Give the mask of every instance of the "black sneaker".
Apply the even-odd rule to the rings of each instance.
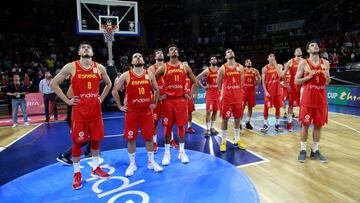
[[[307,154],[305,150],[301,150],[298,156],[298,160],[300,163],[304,163],[306,159],[306,156]]]
[[[205,134],[205,137],[209,137],[211,134],[210,130],[206,130],[204,134]]]
[[[310,158],[313,160],[318,160],[322,163],[327,163],[328,161],[320,152],[318,149],[316,152],[314,152],[311,150]]]
[[[216,135],[219,133],[216,129],[215,131],[215,128],[211,128],[210,131],[211,134]]]
[[[260,130],[261,132],[266,133],[268,130],[268,125],[264,124],[262,128]]]
[[[92,153],[90,152],[84,152],[85,159],[86,158],[92,157]]]
[[[72,165],[73,163],[69,155],[67,155],[63,153],[61,153],[56,159],[57,161],[62,163],[66,165]]]
[[[242,124],[240,124],[240,129],[242,129]]]
[[[251,122],[246,122],[246,128],[252,130],[253,128],[251,124],[249,123]]]
[[[283,130],[280,125],[275,125],[275,131],[280,132],[284,131]]]

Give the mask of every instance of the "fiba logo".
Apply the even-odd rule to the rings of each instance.
[[[154,113],[153,116],[156,121],[158,117],[157,113]]]
[[[133,138],[133,131],[129,131],[128,134],[128,138],[131,139]]]
[[[80,132],[79,132],[78,136],[79,134],[79,140],[83,140],[84,138],[84,132],[82,131]]]
[[[168,118],[166,117],[164,117],[163,121],[166,126],[168,123]]]
[[[306,114],[308,115],[305,115],[305,121],[309,121],[310,119],[310,115]]]
[[[213,109],[213,105],[210,105],[209,108],[212,112]]]

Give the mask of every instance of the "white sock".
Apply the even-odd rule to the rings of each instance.
[[[153,135],[153,142],[156,143],[157,143],[157,134]]]
[[[279,125],[280,123],[280,119],[276,119],[276,125]]]
[[[154,161],[154,152],[147,152],[148,157],[148,161],[149,163],[153,163]]]
[[[319,142],[313,142],[312,147],[311,148],[313,152],[317,152],[315,151],[319,150]]]
[[[251,117],[248,116],[246,119],[246,122],[250,122]]]
[[[171,140],[174,140],[173,132],[171,132]]]
[[[206,130],[210,130],[210,122],[206,122]]]
[[[305,150],[306,152],[306,141],[304,142],[299,143],[301,144],[301,150]]]
[[[215,128],[215,121],[211,121],[211,128]]]
[[[188,122],[188,128],[193,127],[191,126],[192,122]]]
[[[74,173],[80,172],[80,163],[75,163],[74,161],[73,165]]]
[[[130,164],[135,164],[135,152],[133,153],[128,153],[129,159],[130,160]]]
[[[184,143],[179,143],[179,152],[185,152],[184,147]]]
[[[268,125],[268,120],[266,120],[268,119],[264,120],[264,125]]]
[[[92,159],[93,164],[92,167],[94,171],[99,165],[100,160],[99,156],[93,156]]]
[[[222,139],[225,140],[226,140],[227,134],[227,130],[222,130]]]
[[[237,142],[240,138],[240,129],[234,129],[234,134],[235,142]]]
[[[165,153],[170,153],[170,144],[165,144]]]
[[[288,123],[292,123],[292,116],[289,116],[288,119]]]

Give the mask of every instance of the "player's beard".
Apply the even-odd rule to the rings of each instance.
[[[137,63],[133,65],[136,67],[143,67],[144,64],[140,62]]]
[[[251,65],[246,65],[247,68],[251,68],[253,66]]]
[[[164,60],[164,58],[159,58],[157,59],[156,60],[156,61],[161,62],[165,61]]]
[[[235,56],[231,56],[227,59],[232,60],[236,59],[235,58]]]
[[[82,58],[89,59],[92,57],[89,55],[83,55]]]
[[[216,63],[211,63],[212,66],[216,66],[218,64]]]

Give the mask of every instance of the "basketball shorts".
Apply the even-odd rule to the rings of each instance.
[[[191,112],[195,111],[194,101],[195,100],[191,99],[187,101],[187,104],[188,114],[193,113]]]
[[[242,118],[243,114],[243,105],[242,103],[230,104],[225,104],[222,102],[220,115],[225,119],[229,119],[232,115],[235,118]]]
[[[256,101],[255,92],[250,92],[252,93],[244,93],[243,96],[243,101],[244,107],[246,104],[249,108],[253,108],[256,104]]]
[[[157,122],[159,121],[162,114],[162,107],[163,109],[162,104],[162,102],[160,101],[158,101],[157,106],[156,106],[154,110],[153,108],[153,113],[154,121]]]
[[[84,143],[88,141],[89,139],[93,141],[99,141],[103,139],[104,137],[104,127],[102,118],[99,119],[91,121],[77,121],[73,120],[72,122],[71,129],[71,135],[74,143]]]
[[[210,100],[212,99],[207,99],[206,102],[206,111],[210,112],[211,111],[218,111],[220,107],[220,99],[217,99],[213,100],[215,99]]]
[[[269,108],[273,107],[277,108],[281,108],[283,106],[283,102],[282,95],[275,95],[277,96],[264,97],[264,105],[265,105]]]
[[[300,102],[300,91],[298,91],[294,89],[289,93],[289,105],[293,107],[299,106]]]
[[[302,106],[300,107],[300,111],[299,120],[303,125],[308,126],[312,124],[315,126],[322,126],[328,122],[328,108],[327,106],[323,107],[315,107],[317,108],[311,107]]]
[[[145,108],[147,109],[132,111],[127,111],[125,114],[125,123],[124,138],[129,141],[132,141],[137,139],[138,131],[140,127],[140,129],[142,137],[145,141],[149,141],[152,140],[154,129],[154,125],[153,114],[150,108]]]
[[[162,124],[165,126],[171,126],[175,124],[178,126],[185,126],[188,120],[187,106],[187,102],[185,98],[174,98],[168,97],[167,99],[163,100],[163,105],[162,114],[163,112]]]

